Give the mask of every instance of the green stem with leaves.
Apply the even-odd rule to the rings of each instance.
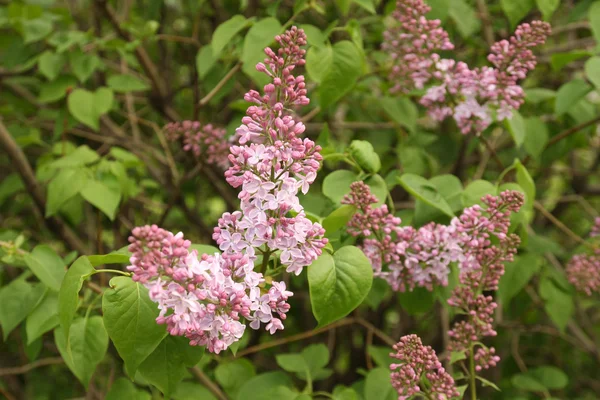
[[[471,396],[471,400],[477,400],[476,387],[475,361],[474,360],[474,351],[473,346],[471,346],[469,352],[469,383]]]

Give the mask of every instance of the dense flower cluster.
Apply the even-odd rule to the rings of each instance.
[[[431,290],[435,285],[447,285],[451,263],[456,263],[459,269],[459,282],[448,301],[449,305],[457,308],[467,317],[457,322],[449,333],[451,340],[448,351],[467,352],[473,349],[477,370],[488,368],[499,361],[494,349],[481,346],[475,350],[474,343],[487,336],[496,336],[493,326],[493,313],[497,305],[491,296],[483,293],[497,290],[499,280],[504,272],[504,263],[512,261],[519,242],[518,235],[508,234],[511,213],[517,212],[523,204],[523,194],[513,191],[506,191],[496,197],[488,195],[481,199],[485,206],[476,205],[466,208],[460,217],[455,217],[448,226],[432,223],[417,229],[399,226],[400,219],[392,215],[384,205],[374,209],[371,205],[378,202],[364,182],[355,182],[343,202],[357,207],[357,212],[348,223],[348,232],[355,236],[363,236],[361,247],[373,265],[375,276],[386,279],[394,290],[410,290],[418,286]]]
[[[231,146],[230,161],[232,165],[225,173],[227,181],[234,187],[240,187],[241,210],[223,215],[214,231],[213,237],[224,253],[243,253],[254,259],[257,250],[268,258],[271,253],[281,251],[281,264],[297,275],[320,255],[327,241],[323,236],[324,230],[320,224],[311,222],[306,216],[297,196],[298,191],[307,192],[310,184],[314,182],[322,157],[319,152],[321,148],[309,139],[298,137],[306,130],[303,122],[296,122],[290,112],[291,107],[309,104],[309,100],[306,96],[304,76],[293,76],[295,67],[303,65],[305,52],[301,47],[306,44],[306,36],[302,30],[294,27],[276,39],[281,46],[277,53],[269,48],[265,50],[267,57],[264,62],[257,65],[257,69],[270,77],[273,81],[265,86],[263,95],[251,89],[245,96],[245,100],[256,104],[249,107],[241,125],[236,131],[240,146]],[[287,216],[292,211],[295,216]]]
[[[452,352],[474,352],[475,367],[477,371],[494,366],[500,360],[493,349],[485,346],[480,342],[484,337],[496,335],[493,325],[494,310],[498,307],[492,296],[483,293],[497,290],[499,281],[504,272],[504,263],[512,261],[520,241],[517,235],[508,233],[511,214],[519,211],[525,199],[521,193],[513,191],[506,191],[497,196],[486,195],[482,200],[486,207],[475,205],[464,210],[461,216],[452,220],[451,225],[456,229],[463,251],[463,260],[460,264],[459,284],[455,288],[448,302],[452,306],[458,308],[466,318],[457,322],[449,332],[450,341],[448,350]]]
[[[567,265],[566,272],[569,282],[579,291],[584,293],[589,296],[596,292],[600,292],[600,248],[595,248],[589,253],[583,253],[574,255]],[[594,238],[600,236],[600,217],[595,219],[595,222],[590,232],[590,237]]]
[[[401,361],[390,365],[392,386],[397,390],[399,396],[399,400],[407,399],[416,394],[426,394],[427,398],[444,400],[458,397],[460,394],[456,388],[454,380],[445,370],[438,359],[434,350],[429,346],[424,346],[419,337],[413,334],[402,337],[398,343],[393,346],[395,353],[391,353],[390,356]]]
[[[239,145],[231,146],[228,158],[231,164],[224,176],[233,187],[240,187],[241,210],[223,214],[212,236],[224,254],[202,255],[199,260],[197,251],[189,251],[190,242],[183,239],[183,233],[175,235],[156,226],[135,227],[130,238],[131,264],[128,268],[133,272],[133,279],[148,287],[151,299],[159,304],[160,314],[156,322],[166,324],[170,335],[186,335],[192,345],[204,345],[212,352],[219,353],[241,337],[245,329],[244,319],[255,330],[263,323],[271,334],[283,328],[283,322],[290,307],[286,300],[294,294],[286,289],[285,283],[265,279],[264,273],[271,256],[277,252],[282,266],[297,275],[320,255],[327,242],[322,226],[308,220],[297,196],[298,191],[307,192],[310,184],[314,181],[322,159],[319,148],[311,140],[298,138],[305,128],[303,124],[293,119],[291,107],[308,104],[304,78],[292,74],[295,68],[304,64],[306,37],[302,30],[293,27],[282,35],[276,36],[276,40],[281,46],[277,53],[267,47],[265,62],[257,64],[257,69],[270,77],[273,81],[265,86],[263,96],[252,90],[245,95],[245,99],[256,104],[249,107],[236,134]],[[223,150],[217,144],[221,130],[188,121],[168,126],[171,136],[183,135],[186,147],[199,155]],[[256,259],[261,254],[261,271],[254,271]]]
[[[435,286],[447,286],[450,269],[450,263],[462,260],[462,251],[455,227],[432,223],[418,229],[408,226],[400,226],[401,220],[390,213],[386,204],[374,209],[372,205],[379,201],[371,193],[369,188],[364,182],[351,183],[351,192],[343,199],[342,203],[354,205],[358,209],[348,224],[348,232],[354,236],[363,236],[361,248],[370,260],[373,267],[375,276],[385,279],[395,291],[412,290],[416,287],[424,287],[430,290]]]
[[[202,125],[200,122],[187,120],[182,122],[172,122],[166,125],[164,129],[168,139],[172,141],[177,141],[181,139],[183,142],[183,150],[190,152],[197,158],[203,157],[203,162],[209,164],[217,165],[225,169],[228,165],[227,156],[229,152],[230,143],[226,139],[226,133],[225,129],[216,127],[210,124]]]
[[[133,228],[129,249],[132,254],[128,270],[133,272],[133,279],[145,285],[149,290],[149,298],[157,303],[160,311],[157,323],[166,324],[169,334],[177,336],[185,336],[190,339],[190,344],[206,346],[209,351],[218,353],[242,337],[246,326],[240,320],[241,316],[249,321],[252,328],[257,329],[263,322],[271,333],[283,328],[282,321],[290,307],[286,300],[293,294],[286,290],[285,282],[272,282],[269,291],[262,293],[259,285],[265,286],[263,274],[254,271],[254,264],[247,255],[229,253],[209,255],[205,254],[199,259],[196,250],[188,251],[191,243],[180,233],[175,235],[154,225]]]
[[[454,49],[439,20],[427,20],[425,14],[431,10],[422,0],[398,0],[394,16],[401,24],[384,32],[384,42],[382,46],[392,57],[393,65],[388,78],[392,84],[391,92],[407,92],[430,85],[420,102],[427,108],[432,118],[441,121],[450,116],[454,118],[462,134],[480,133],[491,124],[494,119],[501,120],[512,117],[512,111],[520,107],[524,100],[524,91],[518,84],[536,65],[536,59],[530,48],[543,44],[550,33],[550,26],[547,22],[535,21],[518,26],[513,36],[508,40],[502,40],[492,45],[488,59],[494,67],[470,68],[466,63],[443,58],[436,51]]]

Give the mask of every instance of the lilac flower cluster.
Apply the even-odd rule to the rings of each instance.
[[[191,153],[197,158],[202,157],[207,164],[217,165],[225,169],[228,165],[227,156],[229,152],[230,143],[226,139],[226,133],[225,129],[216,127],[211,124],[202,125],[200,122],[187,120],[182,122],[172,122],[166,125],[164,129],[168,139],[174,141],[183,140],[183,150]]]
[[[600,292],[600,248],[593,248],[590,253],[583,253],[574,255],[567,265],[566,270],[567,277],[569,281],[577,290],[590,296],[595,292]],[[594,238],[600,236],[600,217],[597,217],[590,233],[590,237]]]
[[[475,205],[464,210],[461,216],[452,220],[451,224],[456,230],[463,249],[463,261],[459,263],[459,282],[447,303],[459,309],[461,314],[465,314],[465,319],[456,322],[449,332],[450,340],[448,350],[452,352],[473,352],[475,367],[477,371],[495,366],[500,359],[495,353],[495,349],[487,347],[480,342],[484,337],[497,335],[493,325],[493,315],[497,305],[491,295],[483,294],[497,290],[499,281],[504,272],[504,263],[512,261],[520,241],[517,235],[508,233],[511,214],[519,211],[525,199],[521,193],[513,191],[506,191],[497,196],[486,195],[482,200],[486,207]]]
[[[257,329],[263,322],[271,333],[283,328],[282,321],[290,307],[286,300],[293,294],[286,290],[285,282],[272,282],[270,289],[261,295],[261,287],[265,281],[263,274],[254,271],[254,264],[247,255],[230,253],[209,255],[205,254],[199,259],[196,250],[189,251],[190,241],[185,240],[181,232],[176,235],[154,225],[133,228],[129,249],[132,254],[128,270],[133,272],[133,280],[144,284],[149,290],[149,298],[157,303],[160,311],[157,323],[166,324],[169,334],[177,336],[186,336],[192,345],[206,346],[208,350],[217,354],[242,337],[245,327],[240,318],[248,320],[252,328]]]
[[[375,276],[385,279],[395,291],[412,290],[416,287],[423,287],[432,290],[434,286],[447,286],[451,263],[461,261],[463,257],[459,239],[453,226],[430,223],[418,229],[408,226],[400,226],[401,220],[390,213],[386,204],[374,209],[371,205],[377,203],[377,198],[371,194],[369,187],[364,182],[351,183],[351,192],[341,202],[357,206],[357,211],[347,225],[350,235],[363,237],[361,248],[371,262]]]
[[[256,104],[249,107],[241,125],[236,132],[240,145],[231,147],[230,161],[232,165],[225,173],[227,181],[234,187],[240,187],[241,210],[223,215],[214,231],[213,238],[225,253],[244,253],[254,260],[257,251],[267,258],[274,252],[280,252],[280,261],[289,273],[300,274],[303,268],[318,258],[327,242],[322,225],[309,221],[297,196],[298,192],[307,193],[310,184],[314,182],[321,161],[320,148],[312,140],[299,138],[305,129],[304,123],[295,121],[290,111],[292,107],[309,104],[309,100],[306,96],[304,76],[293,76],[294,67],[304,65],[305,50],[300,47],[307,43],[304,31],[293,27],[284,34],[275,38],[281,47],[276,53],[268,47],[265,51],[267,57],[264,62],[257,65],[257,69],[271,78],[272,82],[265,86],[263,95],[251,89],[245,96],[246,100]]]
[[[514,35],[508,40],[502,40],[492,45],[488,60],[495,66],[470,69],[466,63],[443,58],[436,51],[453,49],[447,33],[443,29],[439,20],[427,20],[425,14],[431,9],[421,0],[398,0],[396,9],[393,15],[400,22],[400,26],[391,28],[384,33],[384,41],[382,48],[392,56],[393,65],[388,77],[392,85],[391,92],[409,92],[414,89],[421,89],[431,83],[420,103],[427,108],[431,117],[439,121],[452,116],[463,134],[480,133],[490,125],[494,119],[501,120],[512,117],[512,110],[518,109],[524,101],[524,91],[518,84],[536,65],[536,59],[530,48],[543,44],[550,33],[550,26],[547,22],[535,21],[518,26]]]
[[[416,394],[425,394],[426,398],[444,400],[460,396],[453,379],[445,370],[441,364],[434,350],[429,346],[424,346],[419,337],[413,334],[402,337],[398,343],[393,346],[395,353],[391,353],[390,356],[402,362],[390,364],[392,384],[399,394],[399,400],[407,399]]]
[[[251,328],[258,330],[262,322],[271,334],[284,328],[283,323],[290,308],[287,299],[294,294],[287,290],[285,284],[264,276],[271,256],[277,252],[281,266],[297,275],[321,254],[328,240],[323,238],[324,228],[308,220],[297,196],[298,191],[307,192],[310,184],[314,181],[322,159],[319,147],[310,140],[297,137],[305,130],[303,123],[294,121],[291,110],[294,106],[308,104],[303,76],[292,75],[294,68],[304,64],[306,37],[302,30],[294,27],[275,38],[281,47],[277,53],[267,47],[265,62],[257,64],[257,69],[273,79],[265,87],[263,96],[251,89],[244,98],[257,104],[249,107],[236,136],[240,144],[231,147],[228,158],[232,165],[225,173],[226,180],[234,187],[240,187],[241,210],[223,214],[212,236],[224,254],[202,255],[199,259],[196,251],[189,251],[190,241],[184,240],[182,232],[176,235],[155,226],[136,227],[130,239],[131,265],[127,268],[133,272],[133,279],[148,287],[151,299],[159,304],[160,313],[157,322],[166,325],[170,334],[189,337],[190,344],[206,346],[209,351],[218,353],[240,339],[246,327],[243,320],[248,321]],[[177,135],[183,134],[186,145],[194,152],[212,151],[220,131],[187,121],[178,125],[171,125],[169,130]],[[262,256],[261,271],[254,271],[258,255]]]

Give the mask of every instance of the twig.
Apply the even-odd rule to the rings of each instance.
[[[500,169],[504,169],[504,166],[501,160],[497,154],[495,150],[489,142],[484,136],[480,136],[479,138],[481,141],[486,147],[492,156],[496,163]]]
[[[534,207],[546,218],[561,230],[575,241],[581,244],[587,244],[587,242],[574,232],[565,225],[547,210],[544,207],[539,201],[534,201]]]
[[[319,334],[339,327],[353,324],[357,322],[355,318],[350,317],[335,322],[327,326],[309,331],[293,335],[286,338],[283,338],[259,344],[237,352],[235,357],[238,358],[274,347],[277,347],[289,343],[309,338]]]
[[[319,106],[317,107],[316,107],[306,114],[307,115],[302,116],[300,120],[304,123],[306,123],[309,121],[321,111],[321,107]]]
[[[191,44],[197,47],[201,47],[201,43],[199,41],[192,37],[179,36],[175,35],[165,34],[159,34],[154,37],[158,40],[170,41],[175,42],[186,43]]]
[[[213,382],[200,368],[196,367],[190,368],[190,372],[205,386],[220,400],[228,400],[228,398],[218,385]]]
[[[237,63],[217,84],[209,93],[200,100],[199,105],[202,106],[206,105],[223,87],[235,74],[241,67],[241,63]]]
[[[477,5],[481,18],[483,27],[483,31],[485,39],[488,45],[488,46],[492,46],[495,42],[494,38],[493,27],[488,9],[485,0],[477,0]]]
[[[360,317],[356,317],[356,323],[370,330],[381,340],[390,346],[396,345],[396,341],[394,340],[369,322]]]
[[[51,365],[63,364],[64,362],[63,357],[51,357],[49,358],[42,359],[20,366],[16,367],[4,368],[0,368],[0,376],[15,375],[24,374],[30,371],[39,367]]]
[[[27,190],[33,199],[36,206],[39,212],[44,215],[46,207],[46,202],[45,195],[42,189],[38,184],[30,164],[22,150],[17,144],[0,119],[0,143],[5,150],[12,162],[13,167],[16,169],[24,183]],[[77,251],[81,254],[87,254],[87,248],[83,243],[64,222],[57,217],[50,217],[43,220],[50,230],[57,233],[67,244],[72,249]]]
[[[141,135],[139,127],[137,123],[137,118],[135,110],[135,106],[133,98],[131,92],[125,92],[125,103],[127,111],[129,121],[131,126],[133,137],[136,142],[141,142]],[[128,74],[128,69],[127,64],[124,58],[121,58],[121,70],[123,74]]]

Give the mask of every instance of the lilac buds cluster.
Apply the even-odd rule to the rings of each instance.
[[[590,252],[577,254],[573,256],[567,265],[566,270],[567,277],[570,283],[575,287],[577,291],[584,293],[589,296],[596,292],[600,292],[600,248],[593,248]],[[589,236],[593,238],[600,236],[600,217],[596,217]]]
[[[439,121],[452,116],[463,134],[480,133],[490,125],[494,119],[501,120],[512,117],[512,110],[518,109],[524,101],[524,91],[518,84],[536,65],[536,59],[530,48],[543,44],[550,33],[550,26],[547,22],[535,21],[518,26],[513,36],[507,40],[502,40],[492,45],[488,59],[493,66],[471,69],[466,63],[444,58],[437,51],[452,50],[453,46],[439,20],[427,20],[426,13],[431,9],[421,0],[398,0],[396,10],[393,15],[399,22],[399,26],[392,27],[384,33],[384,41],[382,48],[391,55],[393,64],[388,77],[392,85],[391,92],[409,92],[414,89],[421,89],[429,85],[420,103],[427,108],[430,116]]]
[[[408,399],[415,394],[423,394],[429,399],[452,399],[460,395],[450,374],[446,372],[433,349],[429,346],[424,346],[418,336],[413,334],[402,337],[398,343],[393,346],[395,353],[390,353],[390,356],[401,361],[390,365],[392,386],[397,390],[400,399]]]
[[[202,125],[200,122],[187,120],[182,122],[172,122],[166,125],[164,129],[168,139],[172,141],[177,141],[181,139],[183,143],[183,150],[192,153],[197,159],[202,158],[205,163],[212,165],[217,165],[225,169],[228,165],[227,154],[228,156],[230,144],[226,138],[226,133],[225,129],[216,127],[211,124]]]

